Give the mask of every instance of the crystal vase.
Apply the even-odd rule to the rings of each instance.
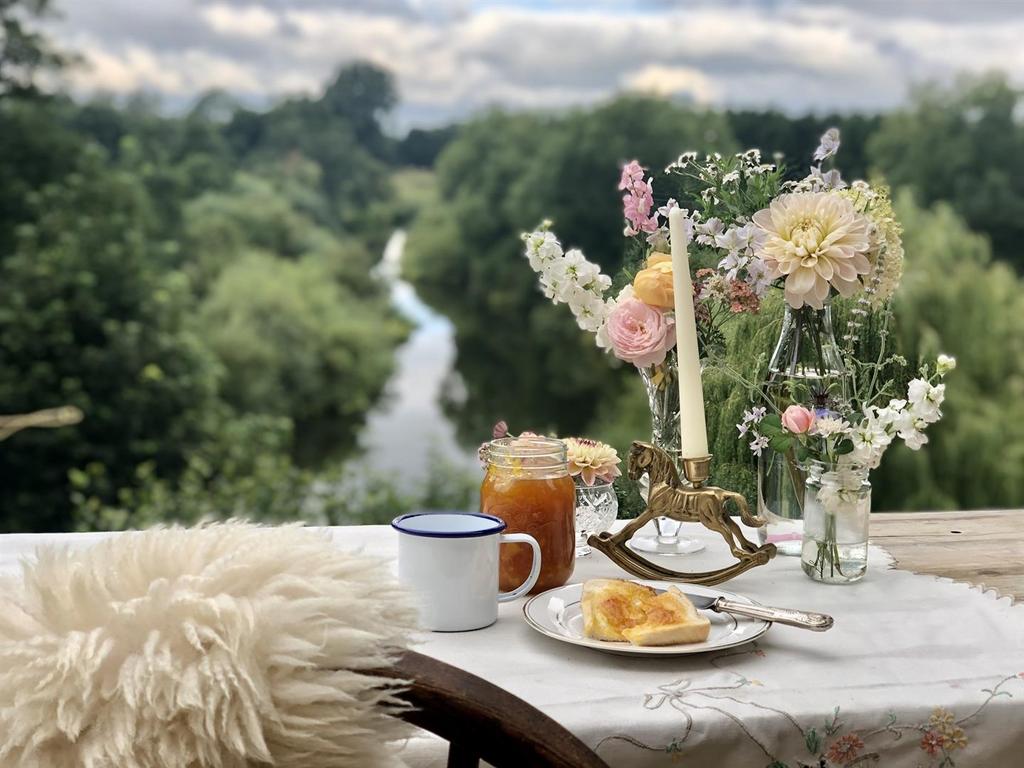
[[[667,452],[672,458],[679,476],[683,478],[680,463],[680,408],[676,349],[671,349],[662,364],[639,369],[646,390],[651,416],[652,444]],[[654,520],[656,536],[634,536],[629,545],[640,551],[666,555],[683,555],[700,551],[705,547],[700,541],[679,536],[681,523],[666,517],[659,517]],[[640,480],[640,494],[646,501],[649,488],[647,475]]]
[[[848,384],[848,374],[834,334],[830,304],[826,303],[821,311],[808,306],[796,309],[786,306],[779,337],[769,363],[768,375],[764,385],[765,393],[780,412],[795,403],[818,409],[826,409],[845,397]],[[779,452],[767,447],[758,458],[758,512],[768,523],[757,531],[760,543],[772,542],[782,555],[800,556],[807,474],[791,452]]]
[[[868,470],[863,467],[830,465],[812,461],[808,467],[805,496],[801,564],[805,573],[814,580],[834,584],[849,583],[862,579],[867,567],[869,519],[871,507],[871,485],[868,479]]]
[[[592,550],[587,542],[590,535],[608,530],[617,517],[618,507],[618,499],[612,484],[597,482],[589,487],[577,477],[575,485],[576,502],[575,511],[576,541],[576,558],[590,555]]]

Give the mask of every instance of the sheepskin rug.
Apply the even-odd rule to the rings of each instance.
[[[22,577],[0,584],[0,767],[9,768],[251,768],[268,765],[292,768],[368,767],[399,764],[388,742],[408,735],[407,727],[393,716],[402,707],[391,684],[362,672],[388,664],[408,640],[416,615],[385,564],[378,559],[339,551],[326,534],[294,526],[267,528],[238,522],[187,529],[162,529],[118,535],[79,552],[41,548],[37,560],[24,563]]]

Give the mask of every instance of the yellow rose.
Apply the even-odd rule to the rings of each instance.
[[[674,308],[673,274],[671,261],[660,260],[649,266],[637,273],[634,279],[633,286],[635,297],[646,304],[659,308],[670,309]]]
[[[650,268],[657,264],[666,262],[671,263],[671,255],[663,252],[654,251],[647,257],[646,267]]]

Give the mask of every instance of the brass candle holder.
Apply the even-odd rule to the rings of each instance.
[[[589,536],[588,544],[602,552],[623,569],[642,578],[712,585],[726,581],[756,566],[766,564],[776,553],[776,545],[769,543],[759,546],[747,540],[729,512],[730,502],[738,513],[743,523],[754,528],[767,524],[763,519],[750,513],[746,500],[741,494],[709,485],[711,456],[682,459],[682,466],[687,484],[682,481],[669,454],[660,448],[647,443],[637,441],[632,444],[628,462],[628,476],[636,482],[646,473],[649,481],[649,490],[646,510],[617,533],[605,532]],[[721,569],[701,572],[679,572],[653,563],[626,546],[634,533],[657,517],[665,517],[681,522],[697,522],[723,536],[737,562]]]

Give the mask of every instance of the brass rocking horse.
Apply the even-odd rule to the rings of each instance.
[[[646,510],[617,533],[604,532],[590,536],[588,542],[630,573],[645,578],[713,585],[727,580],[755,566],[766,564],[776,553],[775,544],[756,546],[745,538],[740,528],[728,513],[728,503],[732,503],[739,512],[743,524],[753,527],[762,527],[766,522],[750,512],[743,494],[707,485],[711,456],[683,460],[683,467],[689,486],[683,483],[669,454],[653,445],[637,441],[632,444],[628,462],[628,476],[636,482],[646,473],[649,480],[648,502]],[[680,522],[698,522],[707,528],[721,533],[738,562],[717,570],[692,573],[674,571],[652,563],[625,546],[636,531],[656,517],[667,517]]]

